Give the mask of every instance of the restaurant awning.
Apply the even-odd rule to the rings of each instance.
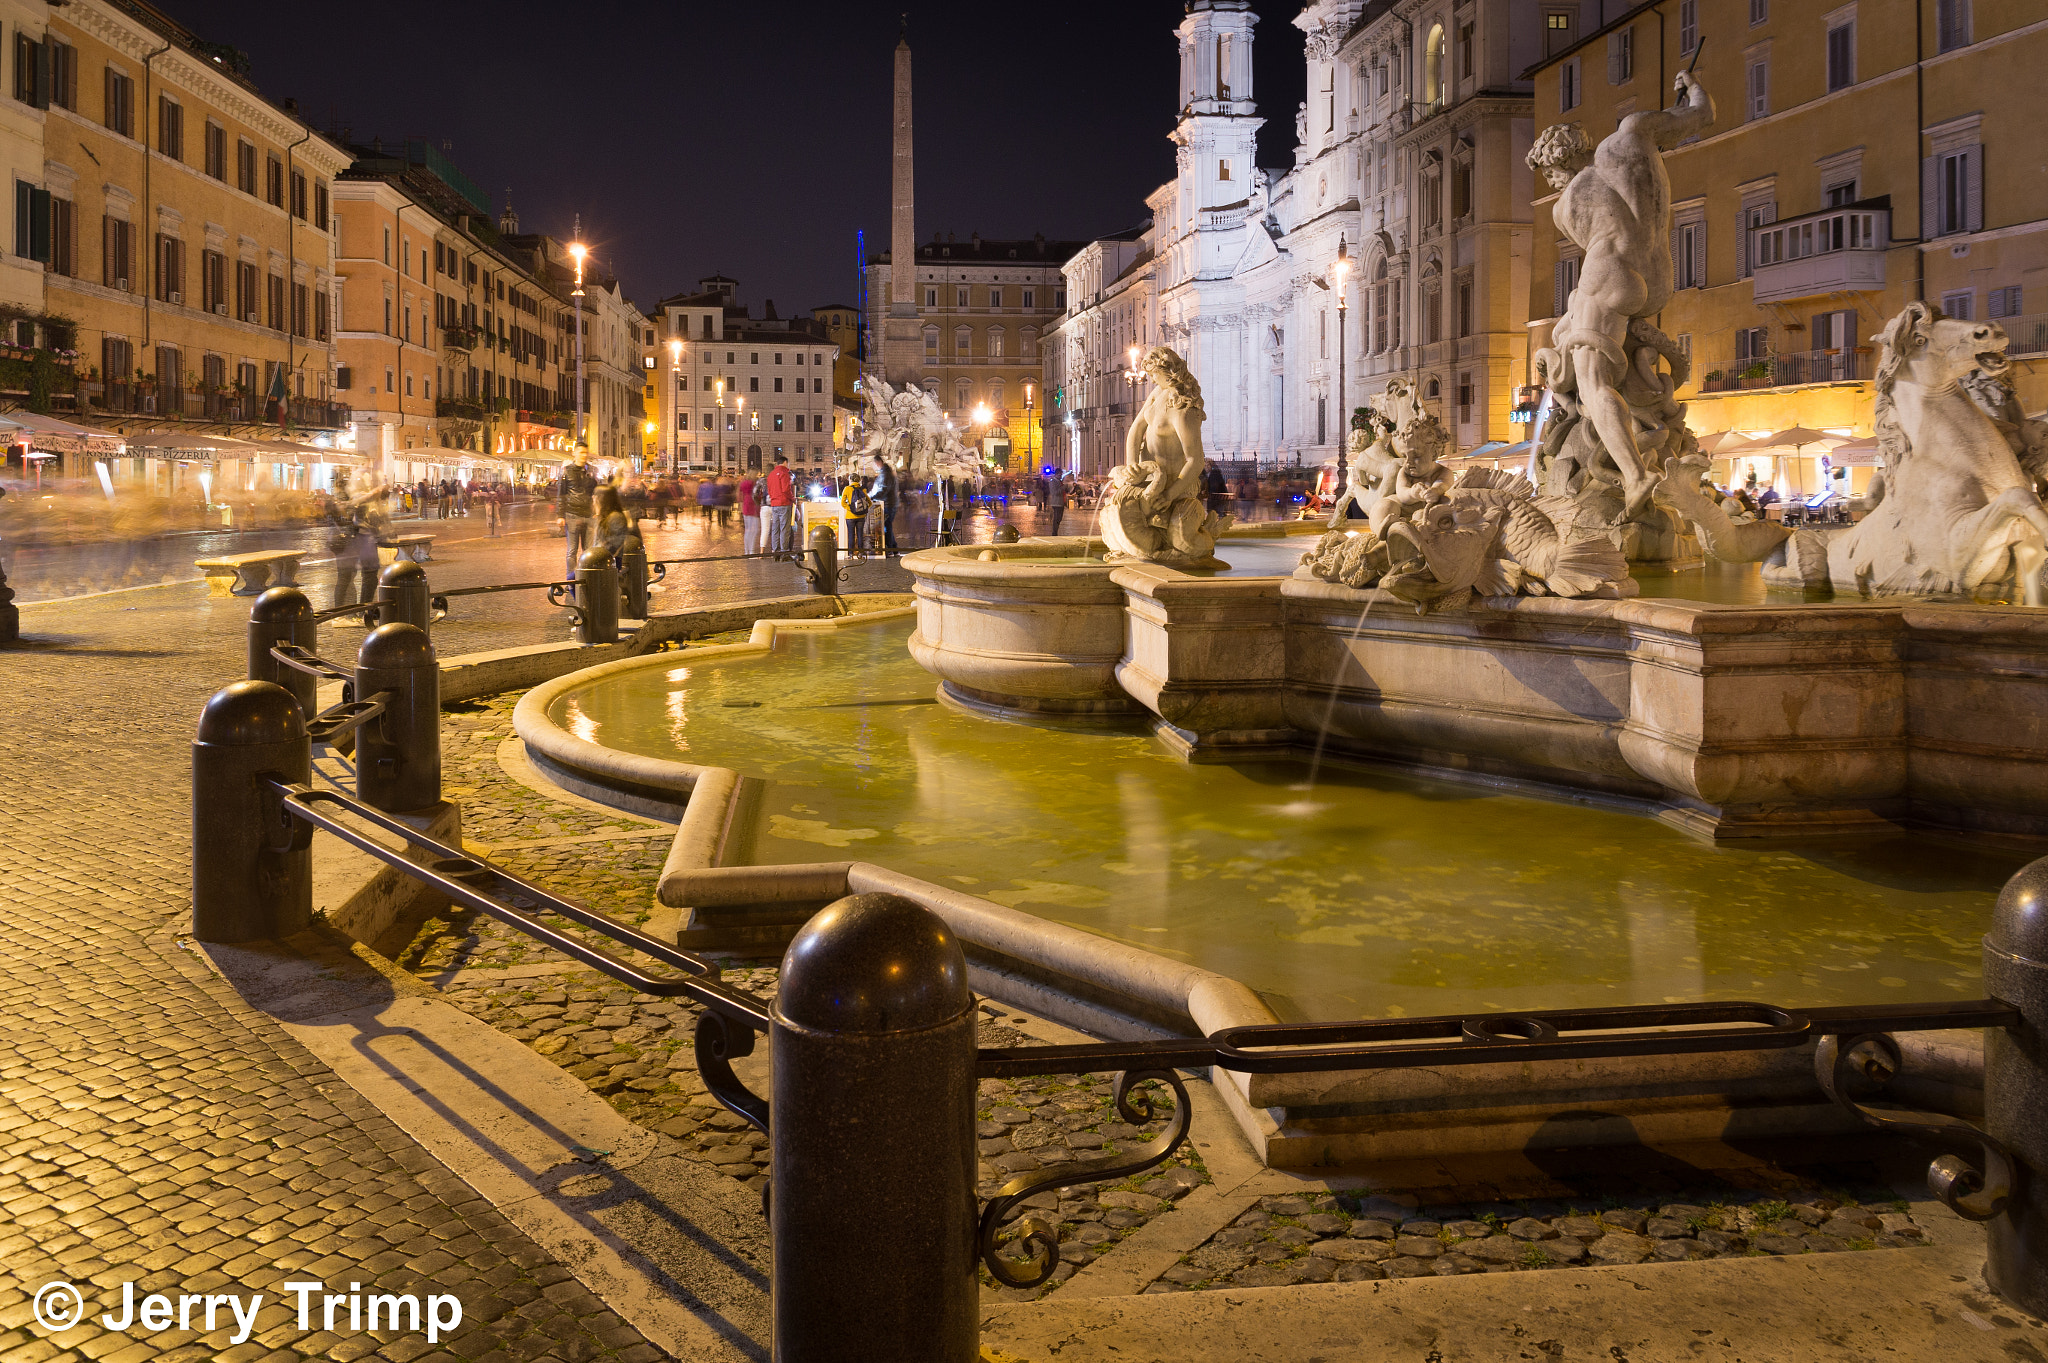
[[[250,443],[228,437],[187,430],[166,430],[158,429],[128,434],[125,439],[130,456],[208,462],[249,457]]]
[[[67,454],[119,454],[126,440],[123,435],[81,425],[50,416],[22,411],[0,413],[0,425],[29,433],[32,448]]]

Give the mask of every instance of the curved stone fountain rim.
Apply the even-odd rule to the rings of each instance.
[[[547,709],[567,691],[635,669],[678,665],[677,655],[659,654],[601,664],[537,685],[515,707],[514,728],[546,774],[572,789],[581,783],[620,804],[621,785],[667,794],[666,811],[683,804],[682,818],[660,875],[658,898],[665,905],[801,901],[871,890],[904,894],[940,914],[965,942],[995,953],[994,965],[970,965],[976,991],[999,997],[1021,995],[1047,1017],[1099,1031],[1164,1034],[1141,1017],[1122,1016],[1061,989],[1061,979],[1124,997],[1151,1015],[1179,1015],[1198,1033],[1279,1020],[1253,989],[1236,979],[866,862],[726,867],[717,864],[740,781],[733,769],[638,757],[577,738],[552,720]],[[1269,1164],[1309,1164],[1328,1148],[1329,1134],[1293,1127],[1290,1107],[1367,1102],[1389,1126],[1352,1154],[1372,1158],[1520,1148],[1557,1108],[1597,1097],[1609,1103],[1645,1086],[1638,1060],[1552,1066],[1516,1061],[1470,1067],[1447,1079],[1428,1071],[1260,1075],[1226,1072],[1213,1076],[1226,1107]],[[1669,1135],[1720,1140],[1725,1111],[1712,1104],[1694,1113],[1700,1084],[1761,1085],[1775,1093],[1789,1083],[1810,1082],[1810,1059],[1801,1051],[1667,1058],[1661,1084],[1651,1082],[1633,1121],[1676,1122]],[[1902,1033],[1899,1040],[1942,1087],[1981,1090],[1982,1053],[1946,1033]],[[758,620],[747,643],[688,649],[686,660],[766,654],[784,630],[830,629],[915,615],[914,607],[812,621]],[[1830,1104],[1788,1108],[1786,1133],[1853,1128]],[[1427,1114],[1476,1102],[1459,1127],[1432,1125]],[[1022,978],[1004,961],[1036,968]],[[1680,1101],[1654,1095],[1675,1085]]]
[[[674,818],[681,809],[686,824],[691,795],[706,778],[736,781],[738,775],[727,768],[686,763],[628,753],[576,737],[553,719],[548,710],[564,695],[598,681],[644,669],[686,666],[711,658],[772,654],[781,633],[837,629],[846,624],[867,624],[915,616],[915,607],[901,608],[814,620],[756,620],[748,642],[690,648],[680,653],[659,653],[602,663],[536,685],[519,700],[513,714],[513,729],[550,777],[568,776],[575,785],[595,785],[611,796],[627,795],[635,804],[659,807],[658,817]]]

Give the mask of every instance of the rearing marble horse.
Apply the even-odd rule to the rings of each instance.
[[[1972,370],[1998,376],[2006,371],[2008,338],[2000,326],[1948,319],[1937,307],[1913,301],[1886,327],[1876,380],[1875,429],[1885,463],[1880,501],[1863,520],[1828,544],[1828,572],[1835,589],[1871,595],[2005,596],[2030,606],[2048,605],[2042,569],[2048,562],[2048,514],[2003,435],[1959,383]]]

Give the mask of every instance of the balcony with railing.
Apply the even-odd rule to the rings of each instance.
[[[2008,354],[2015,357],[2048,354],[2048,312],[1993,318],[1994,323],[2005,331],[2009,339]]]
[[[1753,265],[1753,296],[1756,303],[1782,302],[1837,293],[1882,290],[1885,282],[1884,252],[1889,248],[1889,210],[1887,198],[1826,210],[1749,229],[1749,257]]]
[[[1696,363],[1700,392],[1707,393],[1867,380],[1873,377],[1876,356],[1867,347],[1779,353],[1766,356]]]

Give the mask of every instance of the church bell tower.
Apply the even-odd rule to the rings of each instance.
[[[1177,31],[1180,61],[1179,120],[1171,136],[1178,149],[1180,229],[1193,230],[1205,211],[1243,204],[1252,197],[1257,176],[1256,137],[1263,120],[1258,116],[1253,89],[1253,29],[1258,20],[1249,0],[1188,0],[1185,16]]]

